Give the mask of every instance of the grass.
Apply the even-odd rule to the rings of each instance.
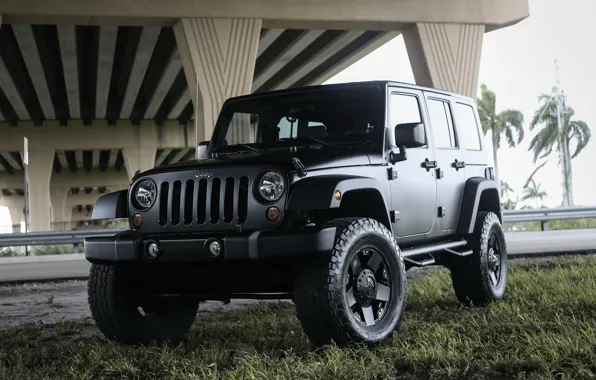
[[[376,349],[326,347],[316,350],[311,347],[302,332],[292,305],[281,303],[257,304],[242,310],[214,313],[198,320],[186,341],[177,347],[134,348],[109,342],[101,337],[81,337],[80,332],[89,327],[88,322],[78,321],[59,324],[54,329],[26,326],[0,331],[0,378],[5,379],[339,379],[487,378],[496,379],[525,378],[539,379],[552,378],[563,379],[596,377],[596,257],[585,256],[572,258],[543,260],[511,265],[507,299],[486,308],[468,308],[458,305],[452,290],[448,273],[442,270],[410,284],[404,324],[390,341]]]

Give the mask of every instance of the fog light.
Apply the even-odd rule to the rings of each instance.
[[[221,250],[221,244],[217,241],[212,241],[209,245],[209,250],[212,255],[212,256],[216,257],[220,254]]]
[[[280,210],[276,207],[269,207],[267,210],[267,219],[271,222],[276,222],[278,219],[279,221],[280,214]]]
[[[155,259],[159,254],[159,246],[154,242],[153,242],[149,244],[147,248],[147,256],[152,259]]]
[[[133,216],[132,223],[135,228],[140,228],[143,224],[143,216],[140,214],[136,214]]]

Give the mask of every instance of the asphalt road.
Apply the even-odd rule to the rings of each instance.
[[[84,278],[88,276],[90,264],[84,258],[84,254],[70,254],[51,256],[28,257],[0,258],[0,283]],[[514,232],[506,234],[509,256],[542,255],[596,251],[596,229],[551,231],[537,232]]]

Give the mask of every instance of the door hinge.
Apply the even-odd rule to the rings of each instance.
[[[390,213],[390,218],[392,223],[396,223],[399,222],[400,218],[400,214],[399,211],[393,210],[391,210]]]
[[[393,167],[389,167],[391,168],[388,168],[388,178],[391,182],[391,180],[395,180],[398,178],[398,174],[397,170]]]
[[[446,215],[446,211],[445,207],[441,206],[439,206],[438,209],[438,217],[441,218],[445,216]]]

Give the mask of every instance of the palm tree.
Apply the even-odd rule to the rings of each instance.
[[[573,205],[573,195],[571,160],[577,156],[587,145],[590,140],[591,134],[590,128],[584,121],[578,120],[571,120],[574,115],[574,109],[565,105],[563,106],[562,127],[559,131],[557,119],[558,114],[557,105],[551,95],[545,94],[539,96],[540,107],[536,110],[533,118],[530,124],[530,130],[532,130],[538,125],[542,125],[542,128],[532,140],[529,147],[529,151],[533,151],[534,155],[533,159],[535,164],[538,158],[546,160],[531,173],[526,183],[525,187],[532,179],[536,172],[546,164],[552,151],[556,150],[559,155],[559,164],[561,168],[562,175],[563,197],[563,206],[569,206]],[[569,147],[572,140],[576,143],[575,151],[571,155]],[[558,92],[556,88],[553,90]]]
[[[513,109],[508,109],[498,113],[496,111],[496,96],[494,92],[488,89],[487,85],[483,84],[480,87],[481,94],[477,101],[478,111],[484,134],[490,131],[492,138],[494,163],[495,167],[495,176],[498,182],[499,178],[497,152],[500,146],[501,135],[504,133],[510,147],[514,147],[522,141],[524,137],[524,132],[523,127],[524,117],[521,111]],[[514,133],[517,134],[517,141],[514,137]]]
[[[527,201],[536,200],[536,208],[539,208],[539,201],[542,201],[547,195],[547,193],[541,189],[541,185],[533,179],[531,179],[529,186],[524,187],[524,191],[522,196],[521,201]]]
[[[500,185],[501,193],[502,197],[508,198],[510,193],[514,192],[513,191],[513,190],[507,182],[501,180],[500,183],[501,187]]]

